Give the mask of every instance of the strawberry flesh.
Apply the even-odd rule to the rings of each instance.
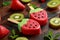
[[[12,0],[11,7],[12,10],[24,10],[25,8],[25,6],[18,0]]]

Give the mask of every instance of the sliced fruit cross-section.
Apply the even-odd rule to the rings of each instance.
[[[60,18],[52,18],[50,21],[50,27],[57,29],[60,28]]]
[[[27,3],[31,1],[32,0],[21,0],[22,2]]]
[[[10,19],[14,20],[19,21],[23,20],[24,16],[23,14],[19,13],[15,13],[11,15],[10,18]]]
[[[47,6],[50,8],[57,8],[59,6],[60,2],[58,1],[51,1],[47,3]]]
[[[28,38],[24,37],[19,37],[14,40],[28,40]]]

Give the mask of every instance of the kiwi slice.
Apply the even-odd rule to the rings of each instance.
[[[11,15],[10,18],[10,19],[18,21],[21,21],[24,17],[24,15],[19,13],[15,13]]]
[[[60,0],[50,0],[53,1],[60,1]]]
[[[14,40],[28,40],[28,38],[24,37],[19,37]]]
[[[51,1],[47,3],[47,6],[50,8],[57,8],[59,5],[60,4],[59,1]]]
[[[50,0],[53,1],[58,1],[60,4],[60,0]]]
[[[27,3],[31,1],[32,0],[20,0],[23,2]]]
[[[50,21],[50,27],[55,28],[60,28],[60,18],[52,18]]]

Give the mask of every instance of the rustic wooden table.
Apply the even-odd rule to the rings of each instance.
[[[17,33],[21,36],[25,36],[22,34],[19,34],[18,32],[17,25],[7,21],[7,19],[12,13],[17,12],[23,12],[25,16],[25,18],[28,14],[28,12],[26,10],[30,9],[28,8],[27,8],[23,11],[14,11],[10,10],[10,6],[11,5],[7,6],[0,7],[0,24],[3,25],[10,30],[13,29],[15,29]],[[28,40],[45,40],[43,38],[44,36],[50,29],[53,30],[54,34],[55,33],[59,32],[60,34],[60,29],[58,30],[54,30],[50,28],[49,27],[49,23],[48,21],[47,25],[43,26],[42,29],[42,34],[41,34],[34,36],[26,36],[26,37],[30,39]],[[50,13],[47,9],[46,3],[48,2],[44,3],[40,3],[36,1],[32,2],[30,2],[36,4],[37,6],[45,9],[46,10],[47,10],[48,15],[49,19],[55,16],[58,16],[56,12],[58,11],[51,12]],[[3,40],[13,40],[9,38],[7,39],[7,38]],[[25,6],[27,7],[26,4]],[[25,13],[26,13],[26,14],[25,15]]]

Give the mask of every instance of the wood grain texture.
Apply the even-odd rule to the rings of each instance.
[[[7,18],[9,18],[10,15],[16,12],[18,12],[18,13],[22,12],[25,15],[25,17],[30,18],[28,17],[28,13],[30,9],[25,5],[27,7],[24,11],[12,11],[12,10],[10,10],[10,5],[9,6],[4,6],[0,8],[0,20],[1,22],[0,23],[1,23],[1,25],[4,25],[6,28],[8,28],[9,30],[15,29],[17,34],[19,34],[19,36],[24,36],[27,37],[29,40],[45,40],[43,38],[45,34],[47,34],[48,31],[50,30],[53,30],[54,34],[57,33],[57,32],[60,33],[60,29],[59,30],[53,30],[53,29],[49,28],[49,22],[44,26],[41,27],[42,28],[42,34],[36,35],[36,36],[26,36],[21,33],[19,33],[17,28],[17,24],[15,24],[7,21]],[[46,9],[48,7],[46,5],[47,2],[46,3],[39,3],[39,2],[33,0],[34,2],[30,2],[38,6],[38,7],[44,8],[45,10],[48,10]],[[54,11],[54,12],[49,12],[49,11],[47,11],[48,15],[49,18],[52,18],[53,16],[58,15],[56,14],[57,11]],[[2,40],[14,40],[10,38],[6,38]],[[3,0],[6,1],[6,0]],[[8,0],[7,1],[8,1]],[[28,10],[28,11],[27,11]]]

